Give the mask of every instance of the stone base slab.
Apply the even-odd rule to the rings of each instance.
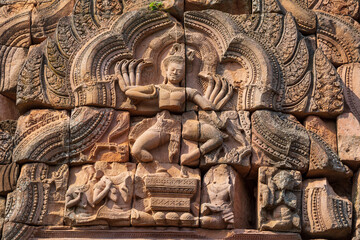
[[[253,240],[301,240],[300,235],[295,233],[285,233],[251,230],[247,229],[221,230],[189,229],[191,228],[132,228],[110,229],[79,228],[75,229],[53,229],[50,227],[46,228],[39,228],[35,229],[30,240],[50,239],[54,240],[75,239],[95,239],[99,240],[112,239],[230,239]]]

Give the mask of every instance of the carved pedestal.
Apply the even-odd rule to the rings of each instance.
[[[172,226],[195,227],[199,227],[200,193],[201,179],[199,169],[193,169],[175,164],[152,162],[154,163],[139,163],[137,167],[135,178],[135,192],[131,221],[132,226]]]

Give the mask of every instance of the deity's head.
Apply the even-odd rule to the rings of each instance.
[[[183,45],[179,44],[174,44],[174,45],[170,51],[170,55],[166,57],[163,62],[164,68],[166,72],[166,77],[164,83],[170,83],[176,85],[180,85],[185,76],[185,64],[184,49]]]
[[[183,58],[179,56],[170,56],[165,59],[163,64],[166,71],[166,76],[165,83],[180,84],[183,79],[184,79],[185,73],[185,67],[184,58]]]

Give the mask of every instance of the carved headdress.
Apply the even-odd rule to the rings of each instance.
[[[164,68],[167,69],[168,65],[172,62],[180,63],[181,64],[185,64],[185,44],[175,43],[172,47],[169,53],[165,58],[163,62]]]

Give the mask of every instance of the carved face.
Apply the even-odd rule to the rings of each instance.
[[[185,68],[184,64],[182,64],[174,62],[170,62],[166,71],[166,75],[168,82],[172,83],[173,84],[181,84],[179,83],[183,80],[185,73]]]

